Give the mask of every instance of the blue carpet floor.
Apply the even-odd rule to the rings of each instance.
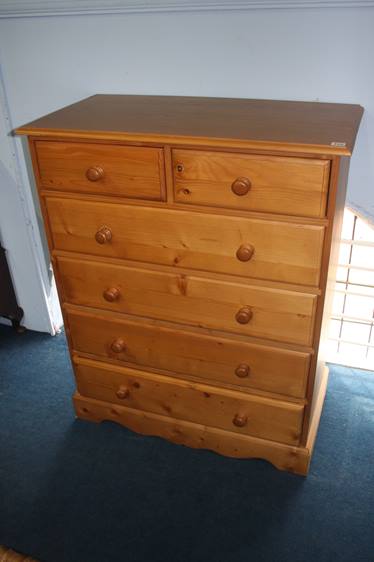
[[[155,438],[139,436],[124,428],[108,422],[98,425],[75,419],[71,403],[73,384],[64,335],[55,337],[29,332],[18,336],[9,328],[0,326],[0,401],[1,405],[0,450],[0,543],[46,562],[247,562],[310,562],[374,562],[374,374],[332,366],[327,397],[310,473],[306,478],[278,471],[265,461],[228,459],[207,451],[196,451]]]

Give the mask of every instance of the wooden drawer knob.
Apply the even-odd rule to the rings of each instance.
[[[126,348],[126,346],[125,341],[121,338],[117,338],[119,339],[114,340],[111,345],[111,350],[115,353],[119,353],[123,352]]]
[[[128,388],[125,386],[120,386],[116,393],[116,396],[120,399],[124,399],[128,398],[130,393]]]
[[[120,294],[120,290],[114,287],[113,288],[109,288],[104,291],[103,294],[104,299],[109,302],[114,302],[119,299]]]
[[[248,420],[247,416],[240,414],[236,414],[233,419],[233,424],[238,427],[242,427],[246,426]]]
[[[86,174],[87,179],[90,181],[94,182],[99,180],[103,178],[104,176],[104,171],[102,167],[98,166],[94,166],[87,169]]]
[[[250,307],[246,306],[240,309],[236,314],[236,321],[241,324],[248,324],[251,319],[253,315],[253,313]]]
[[[112,233],[110,229],[108,227],[104,226],[103,226],[96,232],[95,237],[96,242],[100,244],[104,244],[111,241],[112,237]]]
[[[235,370],[235,374],[240,378],[244,378],[248,376],[250,373],[250,367],[246,364],[239,364]]]
[[[239,248],[236,253],[236,256],[238,260],[244,262],[249,261],[252,257],[254,253],[254,249],[255,250],[253,246],[249,244],[244,244],[239,247]]]
[[[246,195],[249,191],[251,187],[251,184],[250,180],[246,177],[239,177],[232,183],[231,188],[234,194],[241,196]]]

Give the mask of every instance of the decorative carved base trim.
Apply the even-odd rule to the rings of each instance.
[[[235,433],[186,421],[116,405],[84,397],[76,392],[73,400],[77,416],[82,419],[96,422],[100,422],[105,420],[114,421],[138,433],[162,437],[172,442],[194,448],[208,449],[225,456],[241,458],[258,458],[267,460],[280,470],[285,470],[302,475],[307,475],[311,455],[309,449],[301,447],[297,447]]]

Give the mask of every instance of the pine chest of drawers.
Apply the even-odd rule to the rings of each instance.
[[[354,105],[226,99],[97,95],[65,108],[22,127],[16,132],[29,135],[29,143],[77,384],[74,402],[78,417],[94,421],[113,420],[141,433],[160,436],[192,447],[207,448],[224,455],[267,459],[279,468],[307,474],[326,389],[327,371],[323,362],[322,347],[348,173],[348,163],[363,110]]]

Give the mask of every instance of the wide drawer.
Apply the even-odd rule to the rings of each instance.
[[[35,141],[40,186],[46,189],[97,194],[114,195],[137,199],[164,200],[164,174],[163,153],[162,149],[156,148],[87,143],[54,141]]]
[[[211,336],[122,319],[68,309],[68,322],[74,350],[81,353],[93,354],[102,358],[108,358],[185,375],[190,375],[217,382],[273,392],[304,399],[310,359],[310,355],[306,353],[232,340],[216,336]]]
[[[300,344],[311,345],[317,296],[310,294],[218,281],[202,277],[161,272],[96,262],[59,257],[57,263],[63,285],[64,298],[70,303],[100,308],[142,316],[254,336]]]
[[[79,358],[76,362],[77,389],[81,395],[108,402],[189,421],[285,443],[297,445],[299,441],[304,408],[302,404],[293,403],[245,394],[235,391],[177,379],[170,377],[97,362]]]
[[[222,152],[187,150],[174,149],[173,155],[174,191],[175,200],[182,203],[223,207],[311,217],[321,217],[325,215],[328,188],[330,164],[328,160],[226,153]]]
[[[57,249],[109,257],[114,257],[192,269],[226,273],[236,275],[318,286],[324,233],[324,227],[199,213],[151,208],[140,208],[120,204],[100,203],[51,197],[46,199],[54,245]]]

